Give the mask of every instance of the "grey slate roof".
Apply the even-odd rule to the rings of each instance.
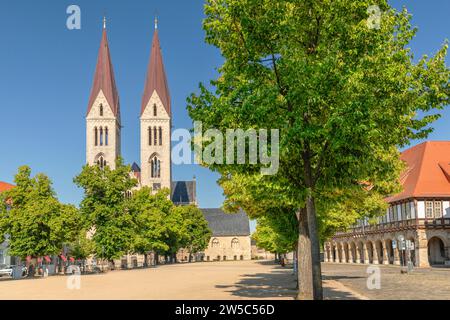
[[[192,181],[173,181],[171,187],[171,198],[172,202],[176,205],[190,204],[196,202],[196,181],[194,180]]]
[[[220,209],[200,209],[203,213],[214,236],[249,236],[250,232],[249,219],[245,212],[241,211],[235,214],[229,214],[225,213]]]
[[[135,163],[137,162],[134,162],[131,167],[132,171],[136,173],[139,172],[141,172],[141,168],[139,167],[140,166]]]

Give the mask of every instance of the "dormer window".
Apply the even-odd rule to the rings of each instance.
[[[103,117],[103,106],[104,105],[100,104],[99,109],[100,116]]]

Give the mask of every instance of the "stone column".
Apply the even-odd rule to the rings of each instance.
[[[355,249],[356,255],[356,262],[357,264],[361,263],[361,253],[360,248],[356,243],[355,247],[356,251]]]
[[[339,262],[341,263],[345,263],[345,251],[343,246],[341,242],[340,248],[339,246],[340,258]]]
[[[393,248],[394,258],[394,265],[399,265],[401,264],[400,259],[400,253],[398,247],[394,249]]]
[[[372,263],[375,264],[379,264],[379,260],[380,256],[379,255],[380,253],[378,249],[376,244],[372,243]]]
[[[363,243],[363,251],[362,251],[364,264],[369,264],[370,262],[369,260],[367,247],[366,243]]]
[[[389,264],[389,259],[390,259],[387,248],[387,243],[385,240],[383,243],[382,241],[382,245],[383,259],[382,264],[387,265]]]
[[[353,251],[352,247],[350,244],[348,247],[349,261],[347,262],[352,263],[354,262]]]
[[[419,230],[416,232],[418,232],[417,236],[415,240],[415,252],[416,266],[421,267],[430,267],[429,261],[428,258],[428,240],[426,234],[424,230]]]
[[[324,262],[329,262],[329,255],[328,246],[327,242],[324,246]]]

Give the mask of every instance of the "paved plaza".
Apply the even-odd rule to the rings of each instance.
[[[224,299],[228,300],[243,299],[293,299],[295,292],[295,279],[291,269],[278,266],[271,262],[259,261],[231,261],[229,262],[220,262],[162,265],[154,268],[117,271],[96,275],[87,275],[81,276],[81,288],[77,290],[67,289],[68,276],[53,276],[47,278],[15,281],[11,280],[0,280],[0,300],[7,299],[124,299]]]
[[[219,299],[228,300],[251,299],[277,299],[292,300],[295,295],[295,278],[291,268],[283,268],[269,261],[232,261],[228,262],[219,262],[163,265],[154,268],[114,271],[102,274],[81,276],[81,289],[68,289],[67,283],[70,278],[66,276],[57,276],[17,281],[5,279],[0,280],[0,300],[11,299],[60,299],[64,300],[93,299],[152,299],[183,299],[192,300]],[[400,274],[400,267],[388,266],[379,266],[381,274],[381,289],[369,290],[367,286],[367,265],[357,265],[324,263],[322,267],[323,271],[325,300],[387,299],[391,300],[406,299],[450,299],[450,269],[416,269],[410,274]]]
[[[367,281],[369,275],[367,272],[368,265],[342,264],[326,263],[322,265],[323,277],[325,281],[330,280],[335,281],[343,285],[348,290],[354,291],[370,300],[434,300],[441,299],[450,300],[450,269],[444,268],[428,268],[414,269],[410,274],[400,274],[401,267],[395,266],[378,266],[380,271],[380,289],[376,289],[368,290]]]

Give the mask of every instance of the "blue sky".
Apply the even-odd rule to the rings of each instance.
[[[102,15],[106,13],[108,20],[108,33],[112,58],[121,101],[122,123],[122,153],[127,163],[139,162],[139,112],[153,31],[153,21],[156,11],[159,17],[159,32],[172,99],[173,121],[174,128],[191,128],[191,121],[186,111],[186,96],[197,90],[199,82],[206,82],[215,77],[217,68],[222,60],[218,51],[204,43],[204,33],[201,27],[203,15],[203,0],[108,1],[104,0],[12,1],[0,0],[0,142],[2,151],[0,155],[0,181],[12,182],[18,166],[26,164],[32,167],[34,173],[44,172],[50,176],[60,199],[64,202],[78,204],[83,193],[71,182],[85,162],[85,116],[101,35]],[[450,0],[412,1],[390,1],[397,9],[404,5],[414,14],[413,24],[419,27],[419,33],[411,45],[416,55],[433,54],[450,35]],[[197,175],[198,200],[201,207],[220,207],[223,201],[222,190],[216,185],[217,175],[195,165],[183,165],[173,167],[173,180],[188,180]],[[450,110],[446,110],[436,125],[430,140],[450,140]],[[67,30],[66,25],[66,8],[73,3],[81,7],[82,21],[81,30]]]

